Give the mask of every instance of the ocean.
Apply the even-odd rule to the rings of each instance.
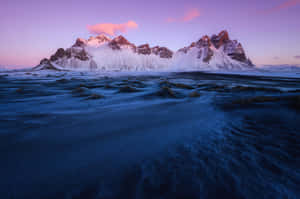
[[[146,199],[159,198],[279,198],[300,198],[300,77],[275,77],[245,74],[229,74],[194,72],[175,72],[132,74],[103,74],[88,72],[70,72],[2,71],[0,77],[0,198],[76,198],[80,199],[99,198]]]

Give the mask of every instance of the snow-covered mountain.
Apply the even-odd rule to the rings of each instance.
[[[204,36],[196,42],[193,42],[192,44],[177,51],[173,58],[172,67],[176,67],[179,69],[200,69],[204,70],[231,69],[243,69],[252,68],[253,66],[252,62],[247,57],[243,48],[241,44],[236,40],[230,40],[229,36],[227,31],[223,31],[216,35],[208,36]]]
[[[193,42],[190,46],[182,48],[175,53],[165,47],[156,46],[151,48],[148,44],[137,46],[122,36],[118,36],[112,39],[104,35],[100,35],[96,37],[91,37],[87,40],[78,38],[72,47],[65,49],[61,48],[57,50],[55,54],[48,59],[43,59],[38,66],[34,68],[35,70],[46,69],[54,69],[58,70],[67,69],[114,71],[144,71],[153,70],[157,71],[166,70],[196,69],[240,69],[253,67],[251,61],[247,58],[242,45],[235,40],[230,40],[227,31],[223,31],[217,35],[214,35],[210,37],[206,36],[202,37],[199,41]]]

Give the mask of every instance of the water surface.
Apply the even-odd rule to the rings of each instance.
[[[197,73],[167,73],[151,75],[140,75],[106,76],[80,72],[49,72],[45,73],[31,72],[0,73],[0,194],[1,198],[300,198],[300,166],[300,78],[292,78],[230,75]]]

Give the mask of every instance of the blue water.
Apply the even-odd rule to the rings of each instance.
[[[124,76],[105,77],[88,73],[54,72],[41,73],[35,72],[7,72],[0,75],[0,198],[300,198],[300,108],[300,78],[278,78],[196,73],[167,73],[158,75]],[[251,99],[258,96],[267,96],[278,99],[261,101],[237,103],[242,99]],[[172,93],[161,93],[164,87],[170,88]],[[191,93],[196,91],[200,97],[189,97]],[[127,86],[131,88],[130,92],[121,92]],[[258,89],[242,89],[250,87]],[[97,98],[89,99],[97,94]]]

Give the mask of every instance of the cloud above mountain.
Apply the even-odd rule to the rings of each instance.
[[[176,17],[177,18],[171,17],[167,18],[167,20],[165,20],[169,23],[178,22],[188,22],[193,20],[201,15],[200,11],[196,8],[193,8],[188,10],[182,15],[184,16]]]
[[[112,36],[114,36],[119,33],[125,33],[129,30],[131,29],[135,29],[139,26],[138,25],[135,21],[128,21],[128,22],[121,24],[106,23],[91,25],[87,25],[87,28],[90,33],[93,34],[99,35],[100,34],[106,34]]]
[[[296,6],[296,5],[300,4],[300,0],[287,0],[282,3],[269,9],[263,11],[262,13],[267,14],[277,12],[282,10],[285,9]]]

